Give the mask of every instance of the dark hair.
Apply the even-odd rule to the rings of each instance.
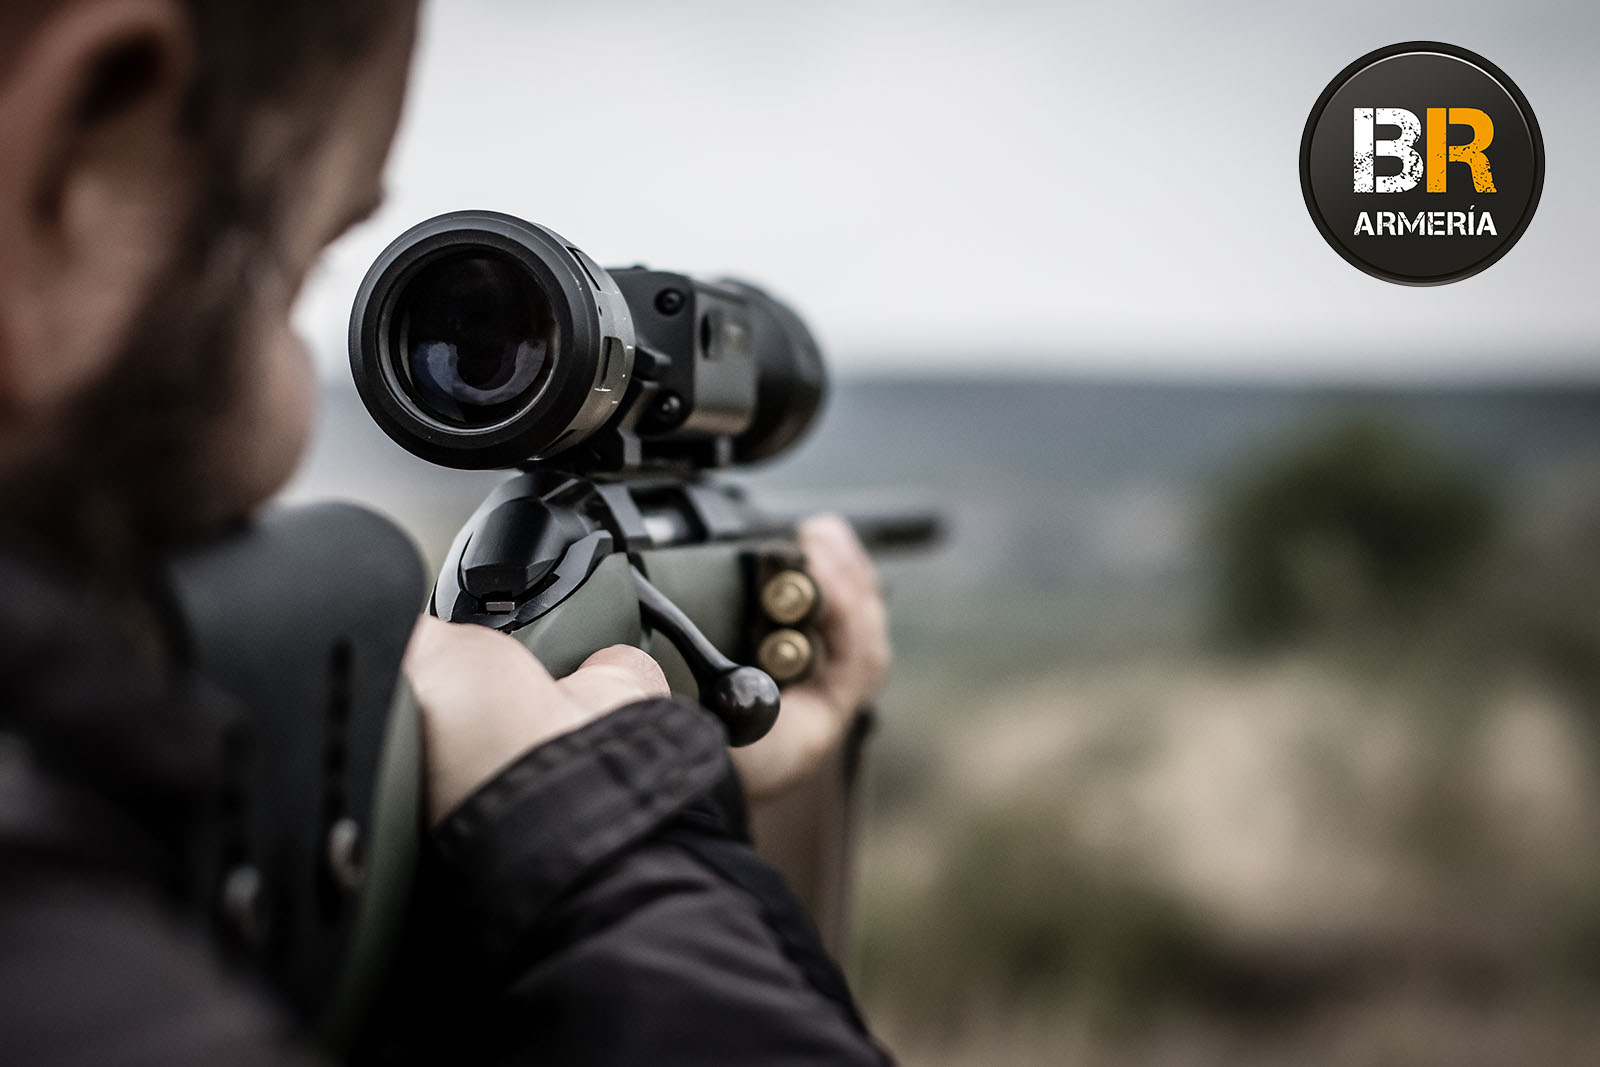
[[[315,105],[403,20],[412,18],[414,0],[184,0],[195,36],[195,64],[181,119],[183,136],[194,146],[196,183],[189,215],[164,278],[136,317],[110,374],[76,402],[42,452],[23,469],[0,472],[0,506],[8,539],[20,538],[72,560],[77,571],[98,582],[126,581],[150,551],[202,532],[193,525],[211,489],[218,457],[205,455],[209,433],[234,410],[243,368],[239,355],[244,308],[273,258],[280,203],[291,192],[299,156],[322,136],[326,110]],[[133,54],[108,58],[79,114],[92,120],[97,109],[115,110],[151,72],[148,58]],[[27,34],[60,0],[3,0],[9,7],[0,18],[0,75]]]
[[[359,57],[411,6],[398,0],[186,0],[198,47],[196,86],[198,99],[206,100],[225,118],[230,110],[242,111],[261,104],[298,95],[322,72],[338,68]]]
[[[303,107],[330,81],[353,66],[400,18],[409,18],[415,0],[184,0],[195,33],[196,59],[183,119],[185,130],[204,152],[203,164],[226,171],[238,169],[248,161],[248,148],[259,118],[277,112],[300,111],[306,119],[296,126],[301,144],[281,146],[290,153],[316,139],[320,110]],[[276,169],[286,160],[257,161],[265,168]]]
[[[197,61],[190,114],[197,130],[229,123],[267,103],[298,95],[321,74],[357,59],[383,32],[388,21],[405,15],[411,0],[181,0],[195,34]],[[62,5],[63,0],[5,0],[0,7],[0,73],[9,67],[37,24]]]

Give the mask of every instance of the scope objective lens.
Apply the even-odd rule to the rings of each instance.
[[[547,378],[559,346],[559,330],[551,300],[537,280],[508,257],[487,249],[472,249],[450,254],[425,265],[405,284],[395,303],[395,334],[391,348],[395,376],[423,413],[448,425],[467,428],[492,427],[516,416],[534,400]]]

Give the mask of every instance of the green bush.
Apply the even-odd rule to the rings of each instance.
[[[1451,601],[1464,588],[1489,547],[1496,524],[1493,500],[1481,478],[1401,430],[1364,419],[1320,429],[1248,464],[1227,486],[1217,510],[1214,534],[1220,629],[1225,637],[1250,646],[1279,646],[1314,636],[1410,623]]]

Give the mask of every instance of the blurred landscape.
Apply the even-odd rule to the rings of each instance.
[[[620,0],[562,6],[458,0],[430,5],[384,209],[333,247],[298,309],[324,375],[343,381],[350,297],[380,249],[420,218],[469,206],[494,207],[551,225],[598,259],[757,279],[803,310],[845,375],[817,432],[775,467],[737,476],[779,506],[942,506],[950,533],[938,553],[885,562],[898,656],[874,748],[852,971],[869,1017],[907,1065],[1562,1065],[1600,1061],[1600,388],[1592,260],[1600,203],[1593,197],[1596,6],[1565,0],[1519,5],[1433,0],[1336,5],[835,0],[805,4]],[[1332,256],[1307,218],[1293,163],[1308,110],[1334,73],[1378,44],[1440,37],[1492,57],[1531,99],[1551,148],[1540,213],[1514,253],[1472,283],[1421,289],[1377,284]],[[350,495],[391,511],[436,559],[496,476],[445,472],[409,458],[374,429],[349,389],[328,389],[324,426],[296,495]],[[1540,387],[1461,384],[1482,375],[1558,382]]]
[[[868,1014],[906,1064],[1563,1064],[1593,1061],[1600,1042],[1600,480],[1600,386],[1345,389],[1012,378],[878,376],[838,382],[821,425],[792,457],[736,478],[779,507],[938,505],[949,529],[938,552],[885,562],[898,657],[874,753],[853,969]],[[412,459],[373,427],[351,389],[328,387],[314,450],[290,497],[349,497],[390,512],[439,560],[451,535],[499,475],[449,472]]]

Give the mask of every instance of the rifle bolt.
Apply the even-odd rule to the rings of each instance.
[[[802,632],[786,628],[773,631],[762,640],[757,651],[758,665],[780,685],[798,680],[811,669],[813,658],[813,649],[810,641]]]
[[[763,610],[772,621],[783,626],[791,626],[807,618],[817,605],[819,594],[816,586],[810,576],[801,571],[791,569],[779,572],[767,580],[761,589],[760,602]]]

